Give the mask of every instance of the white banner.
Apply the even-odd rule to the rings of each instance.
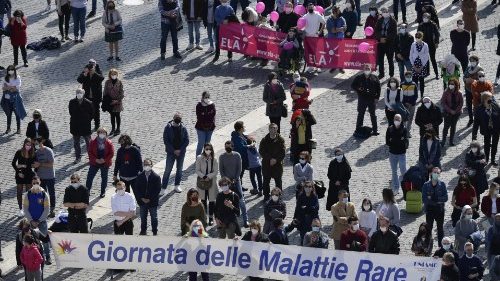
[[[281,280],[312,280],[307,278],[317,280],[410,281],[435,281],[440,279],[441,261],[433,258],[389,255],[332,250],[241,241],[205,238],[191,238],[156,236],[137,236],[60,233],[51,233],[50,238],[58,267],[81,268],[154,270],[168,272],[205,272],[260,277]]]

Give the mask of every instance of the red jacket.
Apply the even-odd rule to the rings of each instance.
[[[492,201],[490,195],[487,195],[483,197],[481,201],[481,210],[486,217],[491,218],[492,212]],[[500,211],[500,199],[498,196],[496,200],[497,213],[499,213]]]
[[[33,244],[29,246],[23,246],[23,247],[20,254],[20,258],[21,262],[25,267],[27,271],[35,271],[40,270],[40,267],[43,262],[43,258],[36,244]]]
[[[10,26],[10,30],[11,34],[10,36],[11,44],[14,46],[26,46],[27,44],[27,18],[25,17],[22,18],[22,22],[21,24],[16,21],[14,17],[13,16],[9,24]]]
[[[112,143],[109,139],[105,138],[105,150],[103,159],[105,160],[105,164],[104,162],[105,167],[109,168],[112,164],[112,159],[114,155],[114,147]],[[88,153],[89,159],[89,164],[95,166],[99,165],[96,161],[97,158],[98,160],[97,142],[98,144],[97,137],[93,139],[92,139],[89,145]]]

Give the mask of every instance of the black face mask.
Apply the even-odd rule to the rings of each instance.
[[[313,13],[314,12],[314,8],[309,8],[308,11],[309,13]]]
[[[228,153],[230,153],[234,150],[230,147],[225,147],[225,151]]]
[[[108,6],[108,10],[114,10],[115,8],[115,6]]]
[[[173,120],[176,124],[180,124],[182,120],[181,118],[174,118]]]

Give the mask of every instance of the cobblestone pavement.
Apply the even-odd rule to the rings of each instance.
[[[152,158],[155,163],[165,158],[162,137],[163,127],[176,110],[182,112],[189,129],[191,142],[196,142],[194,108],[203,90],[210,91],[217,107],[217,124],[219,128],[262,106],[261,96],[263,83],[272,66],[263,69],[254,62],[248,62],[238,54],[231,65],[223,61],[213,65],[203,51],[183,52],[182,62],[169,58],[165,61],[159,61],[159,17],[155,1],[151,0],[140,6],[118,6],[124,19],[125,38],[121,44],[121,63],[109,63],[105,61],[108,54],[99,17],[88,21],[86,40],[83,44],[65,43],[59,51],[28,52],[29,68],[19,68],[23,81],[22,92],[28,112],[40,107],[51,131],[51,138],[56,146],[57,206],[61,208],[62,195],[70,174],[79,171],[85,178],[88,168],[83,162],[73,166],[72,140],[69,131],[67,105],[77,86],[76,77],[90,57],[95,58],[105,73],[112,67],[118,68],[123,74],[125,86],[125,111],[122,118],[122,132],[127,132],[140,147],[144,156]],[[387,151],[383,134],[364,141],[358,141],[351,136],[356,118],[356,95],[349,92],[349,81],[345,81],[316,99],[311,108],[319,123],[312,128],[319,147],[313,153],[316,178],[327,182],[326,172],[334,147],[341,146],[354,169],[350,188],[352,201],[358,206],[365,196],[376,202],[380,201],[382,188],[389,186],[390,170]],[[0,236],[4,247],[14,244],[17,205],[13,169],[9,166],[14,153],[22,144],[24,137],[10,134],[0,136],[0,185],[3,199],[0,211]],[[496,42],[496,27],[500,20],[497,6],[494,10],[488,1],[482,0],[479,5],[480,29],[478,36],[477,51],[488,79],[493,80],[498,58],[495,54]],[[45,6],[45,1],[16,0],[13,7],[23,9],[28,16],[29,42],[45,36],[58,34],[56,13],[45,14],[40,12]],[[457,135],[458,145],[444,150],[442,179],[448,183],[450,193],[456,183],[456,168],[464,161],[463,156],[470,140],[470,129],[465,128],[466,115],[459,121]],[[177,195],[170,193],[161,200],[162,204],[159,211],[160,235],[179,235],[180,207],[185,199],[185,193]],[[58,269],[53,265],[45,268],[45,280],[104,280],[108,277],[103,270]],[[460,11],[448,1],[438,0],[436,4],[443,21],[450,19],[449,23],[442,26],[443,41],[438,48],[438,60],[450,51],[449,33]],[[409,215],[401,211],[404,232],[401,237],[402,255],[411,255],[411,241],[419,225],[424,219],[424,215]],[[137,272],[120,275],[121,280],[187,280],[187,273]],[[292,171],[289,162],[285,169],[284,183],[289,223],[295,206]],[[263,221],[261,199],[247,194],[249,217]],[[112,217],[108,215],[95,222],[93,233],[112,233]],[[428,79],[426,94],[436,100],[441,96],[442,82]],[[407,155],[409,168],[418,158],[418,143],[413,137]],[[325,210],[323,198],[320,213],[326,233],[330,231],[332,221],[331,214]],[[3,66],[12,61],[11,46],[6,38],[0,60]],[[188,169],[184,177],[183,187],[195,186],[193,171]],[[377,112],[382,134],[386,127],[381,101]],[[213,280],[243,280],[242,276],[225,276],[212,274]],[[409,21],[415,20],[414,1],[409,1],[407,6]],[[187,33],[184,29],[179,37],[181,51],[187,46]],[[22,271],[15,271],[7,276],[7,280],[23,280]],[[329,81],[332,75],[324,73],[312,80],[313,87],[317,81]],[[446,235],[453,235],[448,212],[446,218]],[[109,115],[101,114],[102,124],[109,126]],[[252,133],[259,139],[265,135],[265,128]],[[370,4],[362,0],[363,19]],[[91,197],[98,201],[97,188],[93,187]],[[490,179],[498,174],[495,168],[488,171]],[[294,243],[298,242],[298,233],[293,232],[291,236]],[[381,1],[376,6],[389,6],[391,1]],[[5,116],[1,114],[0,124],[5,124]],[[286,132],[290,129],[287,123],[282,131]],[[245,176],[244,185],[249,186],[249,180]],[[418,136],[415,125],[412,135]],[[404,201],[400,201],[400,207],[404,210]],[[167,54],[172,53],[168,42]],[[137,219],[135,233],[139,233]],[[359,28],[356,36],[362,36]],[[21,130],[27,128],[24,121]]]

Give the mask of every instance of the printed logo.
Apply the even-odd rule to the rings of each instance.
[[[76,247],[72,247],[71,242],[72,244],[71,240],[62,240],[62,241],[58,243],[58,247],[57,247],[56,251],[58,255],[62,255],[69,254],[76,249]]]

